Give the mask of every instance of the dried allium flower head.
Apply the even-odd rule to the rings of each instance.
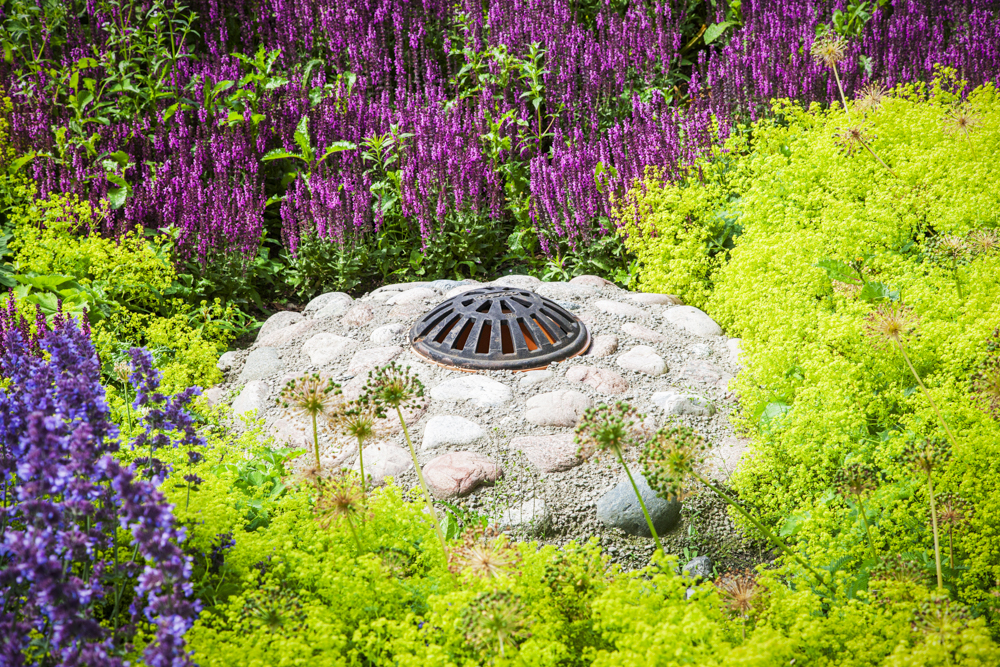
[[[424,386],[416,376],[411,374],[409,367],[402,367],[393,362],[383,367],[370,371],[368,380],[362,393],[362,401],[372,406],[380,417],[385,417],[385,408],[401,409],[419,402],[424,395]]]
[[[816,63],[824,65],[832,68],[845,59],[847,43],[844,38],[831,31],[825,33],[817,37],[810,49],[810,53]]]
[[[499,533],[492,527],[486,528],[480,526],[469,528],[463,535],[462,544],[452,549],[448,556],[449,570],[456,574],[466,570],[479,578],[494,579],[514,571],[520,562],[520,553],[509,544],[505,536]]]
[[[759,591],[757,584],[756,574],[751,570],[738,570],[728,572],[720,576],[714,583],[723,599],[732,612],[744,617],[748,614],[752,607],[753,602]]]
[[[576,436],[575,440],[579,447],[578,455],[584,459],[597,451],[610,451],[620,456],[627,447],[635,443],[636,426],[642,422],[643,415],[626,403],[620,401],[612,405],[602,404],[594,408],[588,408],[575,429]]]
[[[650,487],[662,495],[675,498],[683,497],[696,467],[702,460],[701,452],[707,447],[704,439],[693,430],[683,425],[660,429],[644,449],[640,456],[645,478]]]
[[[883,559],[873,571],[872,575],[874,579],[904,584],[916,585],[925,583],[927,579],[927,574],[917,562],[898,554],[890,559]]]
[[[956,259],[965,255],[970,249],[968,242],[961,237],[954,235],[947,235],[940,237],[935,248],[942,254],[952,259]]]
[[[462,612],[462,625],[466,640],[473,649],[491,656],[506,657],[506,651],[529,637],[530,620],[518,596],[506,591],[496,591],[488,593],[480,593],[470,605]]]
[[[283,632],[294,634],[303,631],[307,617],[298,596],[278,584],[271,584],[249,592],[240,613],[241,621],[248,622],[251,626],[270,632]]]
[[[972,616],[967,606],[952,600],[944,595],[939,595],[921,603],[915,613],[911,626],[914,631],[937,635],[954,635],[967,627]]]
[[[968,241],[969,247],[974,253],[981,254],[988,254],[1000,248],[1000,233],[994,229],[978,229],[969,234]]]
[[[130,365],[124,361],[117,361],[113,367],[113,372],[116,379],[123,384],[128,382],[131,372]]]
[[[842,129],[835,136],[835,143],[843,150],[846,155],[852,155],[857,151],[865,147],[870,140],[866,128],[860,124],[856,124]]]
[[[873,81],[862,88],[857,97],[857,108],[862,111],[881,109],[883,99],[888,96],[888,90],[881,82]]]
[[[951,458],[951,449],[947,440],[935,437],[911,441],[904,450],[902,459],[919,472],[928,474],[946,463]]]
[[[964,104],[949,112],[944,122],[944,129],[947,134],[961,134],[968,138],[971,132],[983,122],[974,112],[970,105]]]
[[[864,465],[855,463],[847,465],[838,470],[836,476],[835,480],[842,493],[855,496],[859,496],[866,492],[875,488],[875,474],[872,469]]]
[[[970,504],[959,496],[950,493],[939,496],[937,509],[938,519],[943,525],[953,528],[967,520],[970,508]]]
[[[332,521],[339,518],[345,518],[351,525],[353,531],[353,521],[362,519],[364,515],[363,497],[354,473],[346,471],[332,478],[324,480],[320,479],[317,486],[319,493],[314,510],[324,528],[329,527]]]
[[[377,435],[376,425],[378,418],[375,407],[370,403],[359,400],[354,400],[345,404],[329,418],[331,426],[340,429],[343,433],[356,439],[360,445]]]
[[[333,408],[340,393],[339,385],[330,380],[323,380],[317,372],[288,382],[281,392],[278,402],[284,407],[301,416],[315,417],[326,413]]]
[[[899,302],[888,302],[882,304],[866,317],[866,323],[865,327],[869,336],[878,343],[894,345],[901,345],[905,337],[909,335],[916,327],[919,319],[912,313],[912,309]]]

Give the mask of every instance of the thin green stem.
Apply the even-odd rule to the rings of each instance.
[[[321,469],[318,440],[317,414],[314,412],[312,415],[312,424],[314,439],[314,455],[315,455],[317,471]]]
[[[803,567],[822,585],[833,593],[834,591],[832,585],[825,582],[820,574],[800,556],[789,548],[781,539],[754,517],[736,501],[715,485],[696,472],[692,472],[694,477],[735,509],[745,518],[775,546],[792,558]]]
[[[358,437],[359,453],[359,462],[361,479],[362,495],[364,498],[367,494],[366,479],[364,468],[363,455],[363,447],[364,439]]]
[[[416,455],[415,450],[400,408],[397,404],[396,410],[402,426],[405,438],[409,448],[414,465],[425,499],[427,507],[437,535],[440,541],[443,551],[443,556],[447,562],[448,553],[446,541],[428,488]]]
[[[353,521],[349,515],[345,515],[345,517],[349,526],[359,552],[364,552],[358,535],[355,527]]]
[[[870,526],[867,517],[866,511],[861,498],[860,493],[856,497],[865,528],[868,540],[871,550],[871,554],[873,558],[876,556],[876,550],[870,530]]]
[[[930,470],[928,473],[928,491],[932,522],[933,535],[936,569],[937,581],[937,585],[939,589],[943,588],[943,581],[938,531],[938,526],[934,496],[932,476]]]
[[[846,97],[843,90],[836,63],[832,63],[832,67],[835,78],[841,97],[844,107],[845,114],[848,110],[848,106],[846,101]]]
[[[953,257],[952,261],[953,265],[953,273],[957,292],[959,301],[964,303],[964,295],[959,270],[958,262],[956,257]]]
[[[957,451],[957,442],[954,435],[935,402],[915,369],[909,357],[901,340],[897,340],[897,345],[911,372],[938,418],[947,434],[952,447]]]
[[[953,526],[949,525],[949,559],[950,567],[953,571],[955,567],[954,561],[953,540]]]
[[[663,548],[654,526],[646,505],[630,471],[619,448],[615,448],[615,452],[619,461],[625,470],[637,498],[640,504],[651,534],[654,539],[656,547],[658,553],[663,554]]]

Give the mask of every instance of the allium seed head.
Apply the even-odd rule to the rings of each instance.
[[[753,601],[760,590],[757,584],[756,574],[750,570],[728,572],[720,576],[714,583],[723,599],[732,612],[742,617],[746,616],[752,608]]]
[[[660,429],[640,454],[640,461],[643,467],[643,474],[649,486],[663,496],[673,498],[682,497],[689,485],[696,467],[702,460],[702,452],[706,446],[704,439],[693,430],[683,426]]]
[[[898,345],[917,327],[918,318],[912,313],[912,309],[898,302],[888,302],[880,305],[865,318],[866,322],[865,326],[867,333],[876,343]]]
[[[810,49],[811,55],[816,63],[832,68],[845,59],[847,43],[844,38],[831,31],[829,31],[818,37],[813,43]]]

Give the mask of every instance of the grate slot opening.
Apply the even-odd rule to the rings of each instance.
[[[439,334],[433,339],[438,343],[442,343],[453,327],[460,321],[461,317],[460,315],[456,315],[453,319],[444,326]],[[435,322],[435,326],[439,322],[443,317]],[[432,329],[433,327],[428,328]]]
[[[542,309],[541,312],[547,317],[551,324],[558,328],[563,334],[567,334],[568,332],[562,325],[559,318],[553,313],[546,309]]]
[[[489,353],[490,349],[491,327],[490,322],[484,322],[477,342],[476,353],[485,355]]]
[[[513,338],[512,340],[509,324],[507,321],[500,322],[501,340],[501,348],[503,354],[512,354],[514,351]]]
[[[423,329],[419,335],[420,337],[424,337],[428,335],[445,317],[453,311],[453,309],[447,309],[443,313],[429,322]]]
[[[519,304],[525,308],[529,308],[531,305],[531,303],[522,299],[512,297],[511,300],[512,301]]]
[[[538,349],[538,345],[522,318],[518,318],[517,322],[529,351],[534,351]]]
[[[469,319],[463,327],[458,336],[452,345],[452,349],[459,350],[463,350],[465,346],[474,323]]]
[[[509,314],[513,313],[506,301],[502,301],[500,302],[501,308],[501,313],[504,314]]]
[[[549,344],[551,345],[555,343],[553,336],[540,318],[536,315],[532,315],[532,318],[536,324],[541,330],[548,340]]]
[[[486,300],[480,307],[476,309],[476,312],[483,313],[488,313],[491,307],[492,303]]]

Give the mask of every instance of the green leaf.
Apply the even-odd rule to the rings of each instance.
[[[711,43],[724,33],[726,29],[733,24],[729,21],[725,21],[720,23],[709,26],[705,31],[703,37],[706,45]]]
[[[13,173],[16,174],[20,168],[32,161],[36,156],[35,152],[30,152],[16,159],[11,163],[11,168]]]
[[[830,279],[849,284],[860,286],[862,283],[854,269],[846,263],[839,260],[827,259],[823,259],[816,263],[814,266],[825,270]]]
[[[879,282],[866,282],[857,297],[867,302],[874,303],[880,301],[898,301],[900,298],[900,291],[894,290]]]
[[[313,152],[308,131],[308,116],[304,114],[298,125],[294,134],[294,140],[299,147],[303,158],[308,163],[313,162]]]
[[[288,152],[283,149],[273,149],[264,155],[261,159],[265,162],[286,158],[293,158],[303,160],[303,157],[297,154]]]
[[[337,141],[327,147],[324,153],[317,162],[322,162],[329,156],[333,154],[349,150],[355,150],[358,146],[352,142],[344,141]]]
[[[44,290],[52,290],[68,283],[72,283],[76,280],[71,276],[56,274],[41,276],[19,275],[13,276],[20,284]]]

